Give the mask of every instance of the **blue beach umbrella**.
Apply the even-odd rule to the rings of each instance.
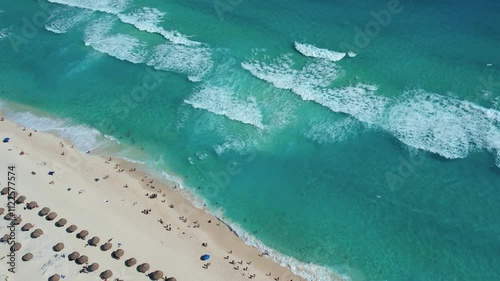
[[[6,137],[8,138],[4,138],[3,141],[3,143],[8,143],[10,139],[11,138]]]
[[[210,259],[210,255],[206,254],[205,254],[201,256],[200,259],[200,260],[205,261]]]

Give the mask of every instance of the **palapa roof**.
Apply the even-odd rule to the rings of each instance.
[[[65,218],[62,218],[58,220],[55,224],[57,227],[62,227],[66,225],[67,221]]]
[[[147,272],[150,268],[149,264],[148,263],[144,263],[142,264],[137,267],[137,271],[142,272],[140,273],[144,273]]]
[[[64,249],[65,245],[62,243],[57,243],[57,244],[53,246],[53,250],[57,252],[58,252]]]
[[[40,215],[38,216],[43,216],[47,215],[50,211],[50,208],[46,207],[45,207],[41,209],[38,214]]]
[[[73,225],[69,226],[66,230],[66,232],[71,233],[72,233],[77,230],[77,226],[76,225]]]
[[[22,260],[24,261],[28,261],[32,259],[33,257],[34,256],[30,253],[26,253],[26,254],[22,256]]]
[[[46,219],[50,221],[55,219],[57,217],[57,213],[56,212],[52,212],[48,214],[46,218]]]
[[[43,233],[44,232],[40,229],[37,229],[33,231],[30,236],[32,237],[30,238],[36,238],[40,237]]]
[[[162,279],[164,275],[162,271],[158,270],[155,271],[151,273],[150,274],[150,278],[153,280],[157,280]]]
[[[103,279],[111,278],[113,274],[112,271],[108,270],[105,271],[100,274],[100,277]]]

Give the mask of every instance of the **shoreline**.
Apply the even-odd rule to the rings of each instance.
[[[281,272],[282,276],[279,280],[342,280],[324,268],[317,266],[317,269],[322,269],[326,274],[330,275],[328,279],[312,277],[315,272],[310,266],[316,266],[303,263],[274,251],[250,235],[246,233],[238,227],[234,227],[232,223],[225,221],[223,217],[217,216],[205,207],[198,206],[190,200],[191,197],[198,202],[203,202],[198,197],[189,190],[182,188],[174,189],[170,184],[172,181],[163,177],[154,176],[155,173],[148,171],[149,166],[129,160],[125,158],[111,159],[125,170],[138,168],[131,176],[136,182],[140,182],[142,176],[151,178],[157,181],[160,177],[161,184],[157,185],[156,191],[160,190],[169,195],[168,197],[175,197],[175,209],[168,210],[174,212],[181,217],[185,216],[192,217],[191,216],[210,218],[218,221],[217,225],[223,229],[222,233],[226,232],[234,238],[232,242],[239,251],[245,253],[240,255],[246,259],[259,259],[258,264],[252,266],[256,275],[255,280],[274,280],[275,273],[271,277],[264,275],[269,272],[276,271]],[[210,245],[214,244],[218,247],[217,251],[220,258],[227,257],[227,250],[223,250],[226,244],[220,242],[225,240],[220,237],[221,231],[199,231],[201,236],[208,240]],[[104,155],[86,155],[76,151],[83,158],[89,157],[98,159],[102,161],[106,160]],[[45,135],[46,138],[59,139],[59,137],[49,133],[38,132],[33,134]],[[232,265],[226,265],[226,270],[241,273],[241,269],[237,270]],[[264,258],[259,254],[263,251],[273,253],[268,257]],[[134,191],[143,191],[148,190],[147,186],[143,186]],[[180,204],[183,210],[179,213],[177,205]],[[18,129],[21,129],[13,122],[11,123]],[[8,123],[12,121],[7,120],[3,122]],[[214,280],[221,280],[219,276]],[[222,280],[228,280],[224,276]],[[228,261],[223,259],[223,263]],[[301,278],[297,274],[303,275]],[[288,264],[289,261],[294,264]],[[247,276],[242,279],[248,279]],[[183,278],[182,280],[191,280]],[[64,141],[69,146],[70,144]],[[211,267],[207,272],[210,272]]]

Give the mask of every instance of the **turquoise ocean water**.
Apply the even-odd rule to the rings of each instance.
[[[52,131],[75,142],[80,149],[116,154],[145,163],[148,167],[177,178],[183,185],[204,200],[213,212],[229,221],[248,242],[268,246],[279,260],[287,262],[311,280],[332,280],[332,271],[354,281],[500,280],[500,46],[499,2],[491,0],[469,1],[294,0],[290,1],[238,0],[149,0],[24,0],[0,2],[0,108],[13,120],[38,129]]]

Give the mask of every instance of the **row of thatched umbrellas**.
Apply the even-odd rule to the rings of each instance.
[[[38,216],[45,217],[47,221],[52,221],[57,217],[57,213],[51,211],[49,207],[44,207],[39,211]],[[88,264],[88,257],[84,255],[80,256],[79,252],[73,252],[68,257],[69,261],[74,261],[78,264]],[[13,218],[11,213],[9,213],[3,218],[6,220],[12,220],[10,225],[19,225],[23,220],[19,217]],[[161,270],[157,270],[147,275],[153,280],[159,280],[165,277]],[[9,198],[13,199],[17,197],[15,201],[16,204],[23,204],[26,200],[25,196],[16,197],[20,194],[14,191],[14,197],[9,194]],[[146,273],[150,268],[149,264],[144,263],[137,266],[137,272]],[[124,251],[122,249],[118,249],[112,252],[111,256],[116,259],[120,259],[124,255]],[[41,229],[37,229],[30,234],[31,238],[35,239],[43,235],[43,231]],[[100,237],[95,236],[89,240],[88,244],[97,247],[100,241]],[[75,236],[80,239],[85,240],[89,233],[87,230],[82,230]],[[134,258],[130,258],[125,261],[125,264],[128,268],[134,266],[138,261]],[[103,279],[111,278],[113,274],[111,270],[106,270],[99,275]],[[98,270],[100,264],[93,263],[86,268],[90,273]],[[109,251],[112,247],[112,243],[106,242],[99,247],[103,251]],[[32,201],[26,204],[26,208],[30,210],[39,207],[36,201]],[[62,227],[66,225],[68,221],[64,218],[61,218],[54,224],[58,227]],[[64,243],[58,243],[52,247],[54,251],[58,252],[64,249]],[[73,233],[78,229],[76,225],[70,225],[66,230],[67,233]],[[34,257],[30,252],[22,256],[22,261],[28,261]],[[17,251],[21,249],[22,245],[16,242],[11,248],[12,251]],[[21,229],[24,231],[28,231],[34,226],[27,222]],[[47,280],[52,281],[56,281],[60,280],[60,276],[58,274],[54,274]],[[5,234],[0,240],[2,241],[6,241],[10,238],[9,234]],[[1,196],[8,193],[8,189],[4,188],[0,192]],[[176,281],[175,277],[171,277],[166,280],[169,281]],[[0,215],[4,214],[4,209],[0,207]]]

